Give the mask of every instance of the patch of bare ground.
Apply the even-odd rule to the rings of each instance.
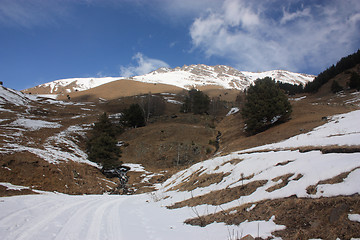
[[[142,94],[146,94],[150,92],[154,94],[157,93],[162,93],[166,92],[175,93],[181,92],[183,89],[172,85],[162,84],[146,83],[129,80],[120,80],[112,82],[84,91],[74,92],[68,94],[71,99],[78,100],[96,101],[100,98],[109,100],[113,99],[117,99],[121,97],[132,96]],[[66,99],[66,95],[60,97],[60,99]]]
[[[21,195],[38,194],[30,189],[21,189],[17,190],[13,189],[8,189],[7,187],[3,186],[0,185],[0,197],[14,196]]]
[[[349,174],[353,171],[357,169],[359,169],[359,167],[355,168],[350,171],[342,173],[332,178],[320,181],[317,184],[308,186],[306,190],[308,194],[316,194],[317,192],[317,187],[318,185],[327,184],[334,184],[343,182],[345,178],[347,178]]]
[[[209,144],[209,140],[215,139],[216,133],[215,129],[210,126],[212,121],[211,117],[207,116],[200,116],[189,114],[183,114],[177,113],[175,119],[167,115],[159,117],[145,127],[126,130],[118,139],[126,143],[126,147],[122,147],[122,158],[124,162],[133,163],[139,163],[148,169],[155,172],[159,170],[177,168],[178,171],[185,166],[207,159],[213,154],[215,148]]]
[[[223,179],[225,177],[229,175],[229,174],[220,173],[214,174],[209,174],[203,173],[199,171],[190,176],[187,180],[168,190],[171,191],[177,191],[175,190],[184,191],[191,191],[197,188],[201,188],[211,186],[209,185],[220,183]]]
[[[251,194],[256,191],[256,189],[266,184],[268,180],[261,180],[259,181],[254,181],[250,183],[243,185],[231,188],[227,188],[220,190],[216,191],[212,191],[211,193],[205,195],[194,197],[184,201],[175,203],[174,205],[167,207],[171,209],[178,208],[187,206],[192,207],[203,204],[219,205],[233,201],[240,198],[242,196],[246,196]]]
[[[20,152],[13,154],[1,155],[0,162],[0,182],[9,182],[15,185],[26,186],[34,189],[48,191],[56,191],[68,194],[101,194],[116,186],[116,178],[114,181],[110,181],[101,174],[100,170],[92,166],[69,161],[58,164],[52,164],[29,152]],[[22,193],[27,194],[23,190]]]
[[[283,187],[287,185],[289,181],[289,178],[293,176],[295,174],[291,173],[290,174],[286,174],[282,176],[277,177],[273,179],[272,180],[272,181],[277,182],[280,180],[281,180],[281,182],[265,190],[268,192],[272,192]]]
[[[285,225],[287,229],[273,232],[274,236],[284,239],[309,239],[313,238],[330,239],[348,239],[360,237],[360,223],[348,220],[348,214],[355,213],[360,213],[360,195],[354,195],[352,196],[341,196],[328,198],[310,199],[292,197],[281,199],[267,200],[255,203],[257,206],[250,208],[252,204],[247,204],[231,209],[208,215],[186,220],[184,223],[201,226],[205,226],[214,222],[223,222],[230,225],[238,225],[245,221],[269,220],[273,216],[275,216],[275,223],[279,225]],[[259,227],[261,230],[261,223]]]

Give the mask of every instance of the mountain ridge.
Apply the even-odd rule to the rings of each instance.
[[[184,89],[198,88],[204,86],[217,86],[220,88],[229,89],[244,90],[254,82],[257,78],[271,77],[280,82],[300,85],[304,85],[314,79],[314,75],[299,73],[295,73],[284,70],[275,70],[255,73],[255,72],[240,71],[229,66],[222,65],[210,66],[201,64],[185,66],[181,67],[169,68],[163,67],[144,75],[129,77],[130,78],[120,77],[86,78],[75,78],[61,79],[46,83],[22,91],[26,93],[45,94],[66,94],[78,91],[84,91],[112,82],[122,80],[130,80],[147,83],[156,84],[166,84],[175,86]]]

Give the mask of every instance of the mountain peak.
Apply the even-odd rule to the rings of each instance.
[[[127,80],[156,84],[164,84],[171,85],[185,89],[189,89],[195,87],[212,85],[219,88],[243,90],[250,86],[255,80],[260,78],[269,77],[281,82],[299,85],[299,84],[304,85],[308,82],[313,80],[316,76],[299,73],[295,73],[283,70],[276,70],[261,72],[252,72],[240,71],[230,66],[222,65],[209,66],[204,64],[193,64],[180,67],[171,68],[163,67],[144,75],[131,77]],[[77,91],[87,90],[114,81],[126,79],[122,77],[108,77],[106,78],[82,78],[62,79],[40,85],[31,89],[23,90],[26,92],[57,94],[65,94]]]

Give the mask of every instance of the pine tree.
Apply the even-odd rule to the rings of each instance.
[[[137,127],[142,127],[146,125],[145,120],[144,112],[142,108],[141,108],[139,104],[133,104],[128,108],[123,110],[123,114],[120,120],[120,122],[123,126],[136,128]]]
[[[206,113],[209,109],[210,101],[209,97],[201,91],[195,89],[191,89],[188,93],[188,95],[185,99],[184,103],[181,109],[181,112],[187,113],[188,112],[192,112],[195,114],[202,114]]]
[[[339,92],[343,90],[343,86],[342,88],[336,80],[335,79],[332,83],[331,87],[331,91],[334,93],[335,93]]]
[[[355,72],[351,72],[351,76],[349,84],[349,86],[351,89],[355,89],[359,91],[360,89],[360,76],[359,74]]]
[[[284,93],[275,82],[275,81],[268,77],[263,79],[259,79],[255,81],[255,85],[250,86],[247,91],[245,104],[242,110],[242,116],[245,122],[246,126],[246,132],[251,135],[258,133],[265,130],[275,124],[283,122],[288,120],[291,114],[292,110],[291,105],[288,100],[286,95]]]
[[[87,148],[88,156],[89,160],[98,163],[102,165],[103,169],[110,169],[121,165],[121,161],[118,160],[121,152],[117,144],[116,136],[119,132],[118,128],[111,122],[106,113],[102,114],[94,125],[90,133],[90,137],[87,143]]]

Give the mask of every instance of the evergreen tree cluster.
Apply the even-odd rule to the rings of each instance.
[[[206,113],[209,109],[210,102],[210,98],[204,93],[203,92],[196,89],[190,89],[192,90],[188,91],[188,96],[186,96],[184,103],[182,106],[181,111],[182,112],[186,113],[191,112],[195,114],[202,114]]]
[[[341,59],[335,66],[333,65],[329,68],[322,72],[311,82],[307,83],[304,89],[305,92],[317,92],[320,88],[323,85],[338,74],[342,72],[355,66],[360,63],[360,50],[357,51],[357,52]]]
[[[332,83],[331,87],[331,91],[334,93],[337,93],[343,90],[343,87],[339,85],[339,84],[335,79]]]
[[[142,127],[146,125],[145,120],[144,111],[139,104],[133,104],[128,108],[127,108],[122,111],[122,115],[120,120],[120,124],[125,127],[131,127],[133,128]]]
[[[279,85],[280,89],[284,90],[288,95],[293,95],[297,94],[302,93],[304,92],[304,88],[303,85],[299,84],[300,85],[295,85],[287,83],[278,82],[277,84]]]
[[[259,79],[255,81],[255,85],[252,85],[247,89],[245,102],[244,106],[242,110],[242,116],[246,125],[246,132],[250,135],[258,133],[267,129],[273,125],[279,123],[283,122],[288,120],[292,112],[292,108],[290,103],[285,93],[280,88],[278,84],[274,80],[269,77],[265,77],[264,79]]]
[[[90,161],[98,163],[102,165],[103,169],[109,169],[120,166],[122,162],[118,160],[121,152],[119,147],[117,145],[117,141],[116,136],[122,131],[116,125],[111,122],[106,113],[105,113],[100,116],[98,120],[94,125],[90,133],[90,136],[87,143],[87,147],[88,157]]]
[[[359,74],[355,72],[351,72],[350,82],[349,83],[349,87],[352,89],[356,89],[358,92],[360,89],[360,76]]]

